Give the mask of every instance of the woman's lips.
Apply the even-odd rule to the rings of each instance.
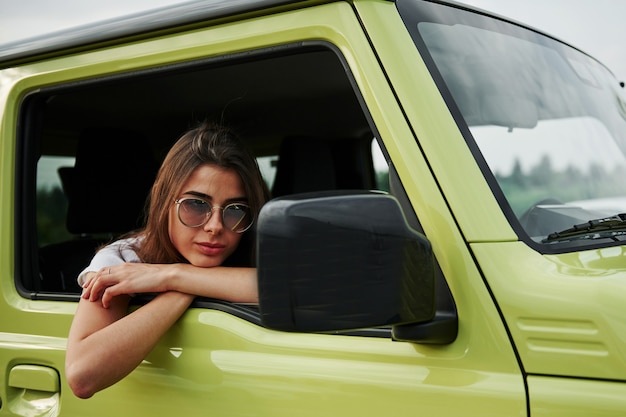
[[[201,253],[205,255],[212,256],[218,255],[222,253],[225,249],[225,246],[221,244],[211,243],[197,243],[197,245]]]

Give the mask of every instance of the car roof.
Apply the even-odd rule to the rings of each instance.
[[[72,50],[86,46],[178,27],[189,26],[205,21],[220,19],[242,14],[265,13],[269,10],[279,7],[298,7],[325,2],[340,1],[338,0],[180,0],[180,3],[174,3],[170,5],[151,9],[57,31],[53,31],[33,37],[2,43],[0,40],[0,68],[56,54],[62,51]],[[564,42],[551,35],[519,22],[467,4],[457,0],[423,0],[429,2],[446,4],[456,7],[471,10],[519,25]],[[400,0],[386,0],[396,2]]]
[[[308,0],[192,0],[113,18],[40,35],[30,38],[0,44],[0,62],[19,61],[29,58],[112,40],[180,26],[189,25],[203,21],[224,18],[243,13],[251,13],[289,4],[306,3]]]

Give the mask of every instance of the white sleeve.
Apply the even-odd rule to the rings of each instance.
[[[78,275],[78,283],[82,288],[86,274],[90,272],[96,272],[104,268],[128,262],[139,262],[137,255],[132,248],[132,244],[136,242],[136,239],[123,239],[106,246],[97,252],[92,259],[90,264]]]

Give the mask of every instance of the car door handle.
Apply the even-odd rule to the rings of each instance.
[[[60,378],[58,372],[54,369],[46,366],[34,365],[17,365],[10,370],[8,384],[11,387],[21,389],[55,393],[60,391]]]

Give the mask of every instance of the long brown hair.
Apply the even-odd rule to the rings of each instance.
[[[146,227],[136,235],[142,238],[134,249],[142,262],[153,263],[187,263],[186,259],[176,250],[170,239],[168,230],[169,211],[181,190],[183,184],[190,176],[195,169],[202,165],[211,165],[234,170],[241,178],[249,204],[257,218],[262,206],[269,198],[269,191],[262,177],[256,160],[236,134],[225,126],[205,122],[186,133],[175,143],[166,156],[158,173],[149,198]],[[224,265],[254,266],[254,227],[244,233],[237,249],[226,261]]]

